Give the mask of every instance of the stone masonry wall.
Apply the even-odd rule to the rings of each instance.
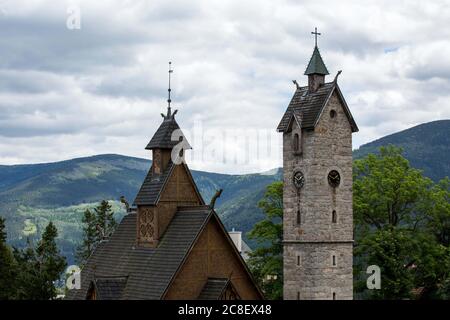
[[[291,132],[283,133],[284,197],[283,201],[284,207],[284,295],[284,299],[332,299],[334,294],[336,299],[352,299],[353,290],[352,279],[352,253],[353,227],[352,204],[352,135],[351,128],[339,98],[335,91],[321,115],[318,123],[313,131],[302,130],[302,155],[296,155],[293,151],[293,134],[299,130],[295,121]],[[328,184],[327,176],[330,170],[337,170],[341,178],[340,185],[335,189]],[[305,185],[298,191],[293,184],[293,172],[301,170],[305,178]],[[335,209],[337,216],[337,223],[332,223],[332,213]],[[300,210],[301,223],[297,224],[297,210]],[[336,111],[336,115],[333,119],[330,114],[331,109]],[[335,255],[336,266],[332,265],[332,255]]]

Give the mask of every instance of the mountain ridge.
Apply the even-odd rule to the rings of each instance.
[[[74,249],[81,236],[81,217],[84,210],[94,206],[103,199],[110,200],[119,219],[126,213],[119,199],[123,194],[131,204],[151,164],[152,160],[115,154],[104,154],[71,159],[51,163],[4,165],[0,165],[0,214],[7,217],[8,239],[13,245],[24,246],[27,238],[36,239],[41,231],[49,221],[53,221],[60,231],[59,244],[71,262]],[[266,186],[271,183],[282,179],[282,168],[270,171],[274,175],[268,175],[267,172],[248,174],[227,174],[192,170],[192,174],[207,204],[217,189],[223,189],[223,193],[216,203],[216,210],[227,228],[243,231],[244,238],[251,245],[256,245],[244,235],[265,216],[256,204],[264,194]],[[424,174],[436,181],[450,174],[450,119],[427,123],[392,134],[364,145],[354,151],[354,159],[360,158],[371,152],[376,152],[380,145],[396,144],[404,148],[406,157],[413,166],[424,170]]]

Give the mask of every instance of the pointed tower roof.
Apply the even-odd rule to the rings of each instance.
[[[174,117],[175,114],[167,116],[164,116],[164,120],[153,136],[148,144],[145,149],[149,150],[154,149],[171,149],[180,142],[176,140],[172,142],[172,135],[174,131],[180,128]]]
[[[315,46],[312,56],[310,60],[307,68],[304,74],[307,75],[313,74],[328,75],[329,73],[324,63],[317,46]]]

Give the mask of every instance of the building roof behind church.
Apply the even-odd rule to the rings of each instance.
[[[318,48],[317,45],[314,49],[313,53],[304,74],[307,75],[313,74],[328,75],[329,73],[321,56]]]
[[[192,207],[180,208],[170,223],[157,248],[144,248],[136,246],[136,225],[137,213],[132,213],[125,216],[109,240],[101,243],[90,258],[81,273],[81,289],[69,290],[68,299],[85,299],[88,292],[89,284],[95,281],[95,277],[120,277],[128,279],[120,297],[114,299],[161,299],[172,280],[198,236],[214,212],[209,206],[196,206]],[[116,292],[117,283],[112,283],[113,288],[102,288],[103,292],[111,291]],[[107,282],[102,282],[103,286],[107,286]]]
[[[154,149],[158,148],[165,149],[170,149],[180,142],[178,141],[172,141],[172,134],[175,130],[180,129],[179,125],[176,121],[174,116],[169,116],[162,122],[160,126],[155,133],[148,144],[145,149]]]

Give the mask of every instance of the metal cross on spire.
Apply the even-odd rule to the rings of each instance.
[[[322,34],[317,32],[317,26],[315,29],[315,32],[312,32],[310,33],[315,35],[315,45],[317,48],[317,36]]]
[[[173,71],[171,67],[171,62],[169,62],[169,66],[168,75],[169,73],[168,82],[169,80],[168,87],[168,101],[167,99],[168,104],[168,108],[167,117],[170,117],[171,115],[171,105],[170,107],[171,101],[171,74]]]

